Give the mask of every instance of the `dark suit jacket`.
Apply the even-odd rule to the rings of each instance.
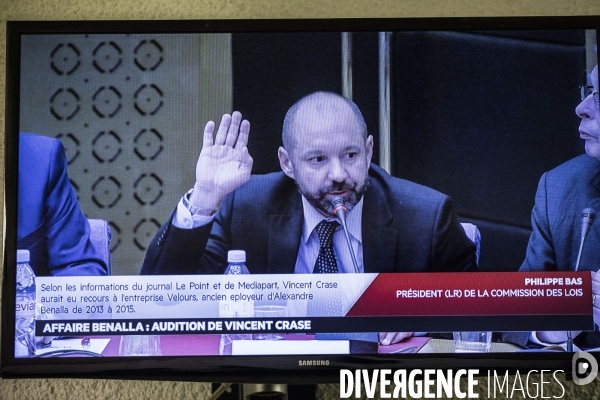
[[[533,230],[528,246],[526,258],[519,271],[568,271],[574,269],[580,244],[581,232],[581,213],[584,208],[591,207],[600,212],[600,161],[587,155],[582,155],[571,160],[544,174],[540,180],[532,213],[532,226]],[[597,271],[600,267],[600,225],[597,220],[587,237],[581,259],[579,270]]]
[[[544,174],[540,180],[532,213],[532,234],[529,241],[526,258],[519,271],[565,271],[574,270],[581,240],[581,213],[584,208],[591,207],[600,212],[600,161],[587,155],[581,155]],[[598,271],[600,267],[600,224],[596,220],[589,233],[585,242],[579,267],[580,271]],[[585,332],[574,338],[574,343],[583,348],[600,347],[600,334],[589,332]]]
[[[30,134],[20,134],[19,151],[18,204],[18,249],[28,249],[30,253],[30,264],[37,276],[59,275],[107,275],[107,266],[89,240],[90,228],[86,218],[81,211],[67,174],[67,162],[64,149],[59,140]]]
[[[303,228],[303,213],[301,197],[293,180],[280,172],[259,176],[252,176],[248,182],[226,197],[217,216],[211,225],[190,230],[179,229],[169,222],[163,225],[149,246],[142,269],[141,274],[222,274],[226,267],[227,250],[242,249],[247,253],[247,267],[251,273],[294,273]],[[450,198],[429,188],[408,181],[390,177],[384,170],[373,165],[369,171],[370,181],[364,196],[362,227],[364,272],[464,271],[476,269],[475,246],[466,236],[456,217]]]

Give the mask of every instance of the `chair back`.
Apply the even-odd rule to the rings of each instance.
[[[480,249],[481,235],[479,230],[477,226],[471,223],[461,223],[461,225],[464,229],[465,233],[470,240],[473,241],[476,246],[476,262],[479,263]]]
[[[111,275],[110,254],[110,249],[111,231],[110,227],[106,221],[101,219],[87,219],[90,227],[90,240],[105,263],[107,267],[108,275]]]

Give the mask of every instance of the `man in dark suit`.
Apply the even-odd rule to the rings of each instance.
[[[334,220],[331,199],[341,196],[348,211],[348,225],[359,272],[464,271],[476,269],[475,246],[466,236],[455,215],[451,200],[446,196],[429,188],[390,176],[380,168],[371,164],[373,137],[368,136],[364,119],[354,103],[336,94],[318,91],[298,101],[286,114],[283,131],[283,145],[278,152],[282,172],[249,178],[252,162],[246,147],[250,123],[241,120],[239,113],[224,117],[213,142],[214,123],[208,122],[205,132],[203,148],[198,161],[194,188],[182,199],[172,219],[161,228],[148,249],[142,269],[142,274],[222,274],[226,267],[227,250],[244,249],[247,254],[247,265],[251,273],[312,273],[320,250],[317,228],[321,220]],[[333,245],[336,261],[335,272],[355,272],[341,228],[336,227],[333,234]]]
[[[575,269],[581,238],[581,216],[583,208],[590,207],[600,212],[600,115],[598,97],[598,65],[589,76],[592,86],[582,88],[582,100],[575,110],[581,121],[579,131],[580,136],[585,142],[586,155],[582,155],[571,160],[544,174],[540,180],[532,213],[532,233],[528,246],[526,258],[519,271],[569,271]],[[600,267],[600,228],[596,220],[586,240],[578,270],[585,271],[592,271],[592,288],[594,303],[594,320],[597,325],[600,321],[600,277],[597,272]],[[541,343],[557,343],[566,341],[566,332],[536,332],[537,338]],[[600,347],[600,341],[597,335],[583,334],[574,341],[585,347]],[[579,332],[573,332],[574,337]]]
[[[21,133],[19,141],[18,215],[18,227],[17,248],[30,250],[30,264],[37,276],[62,275],[107,275],[107,267],[101,256],[90,241],[90,226],[81,211],[67,174],[67,162],[64,149],[59,140],[40,136]]]
[[[476,270],[475,246],[458,223],[451,200],[446,196],[429,188],[390,176],[380,168],[371,164],[373,137],[368,135],[366,125],[358,107],[352,102],[334,93],[316,92],[301,99],[290,108],[285,117],[282,137],[284,145],[277,150],[282,172],[250,177],[252,161],[246,146],[250,128],[239,112],[223,116],[218,132],[213,140],[214,122],[208,122],[204,132],[203,147],[197,163],[195,185],[181,200],[171,220],[162,226],[148,248],[141,274],[223,274],[227,265],[227,252],[231,249],[246,250],[248,270],[252,273],[311,273],[454,271]],[[341,228],[337,226],[331,201],[340,197],[348,212],[347,223],[351,244],[357,263],[355,267]],[[379,334],[379,342],[387,346],[413,334],[408,332],[385,332]]]

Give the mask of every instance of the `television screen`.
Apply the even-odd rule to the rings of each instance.
[[[70,22],[8,22],[6,145],[6,223],[2,315],[2,376],[117,377],[127,368],[132,378],[301,382],[337,382],[344,368],[569,368],[574,351],[599,349],[600,277],[596,277],[600,236],[595,210],[599,210],[600,112],[598,108],[598,17],[556,18]]]

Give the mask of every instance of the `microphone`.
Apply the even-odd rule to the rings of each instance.
[[[592,226],[596,216],[596,212],[593,208],[587,207],[582,210],[581,229],[581,236],[579,249],[576,263],[575,268],[577,272],[579,267],[584,244],[587,237]],[[572,336],[571,331],[567,331],[567,352],[573,352],[573,340]]]
[[[332,199],[331,203],[333,207],[333,212],[343,229],[346,239],[351,256],[354,267],[356,273],[359,273],[359,269],[349,236],[346,224],[346,208],[343,199],[340,197],[336,197]]]
[[[583,209],[582,213],[581,226],[581,237],[579,250],[575,267],[575,271],[578,271],[584,244],[591,227],[593,225],[596,215],[596,211],[592,208],[588,207]]]

